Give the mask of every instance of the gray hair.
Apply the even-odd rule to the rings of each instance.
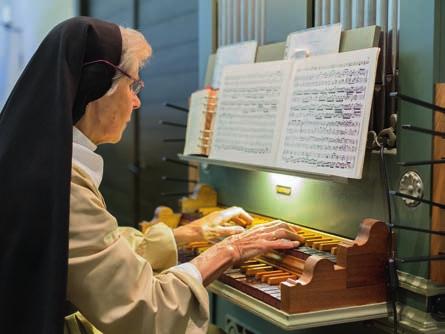
[[[122,38],[122,51],[120,64],[118,65],[120,68],[128,73],[132,73],[141,69],[152,54],[152,48],[145,38],[140,32],[130,28],[119,26]],[[123,75],[121,72],[117,71],[113,79],[113,84],[106,94],[107,95],[111,95],[115,91],[118,81]]]

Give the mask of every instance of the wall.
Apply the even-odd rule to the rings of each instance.
[[[6,29],[0,23],[0,108],[2,107],[14,84],[18,78],[25,65],[29,60],[46,34],[59,22],[71,17],[75,14],[76,0],[41,0],[37,3],[29,0],[0,0],[0,22],[5,23],[10,23],[14,29]]]

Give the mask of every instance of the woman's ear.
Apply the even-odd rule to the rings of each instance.
[[[88,103],[97,99],[104,95],[108,91],[112,84],[112,77],[115,71],[113,68],[105,64],[100,63],[96,63],[83,67],[77,93],[76,100],[73,110],[73,123],[75,124],[82,116],[86,109]],[[104,80],[104,78],[111,78],[108,80]]]

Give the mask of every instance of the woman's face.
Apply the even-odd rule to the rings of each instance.
[[[84,115],[76,125],[87,137],[97,145],[107,143],[115,143],[119,142],[126,127],[131,118],[132,111],[140,107],[141,103],[137,95],[132,91],[131,86],[133,80],[125,76],[118,79],[115,91],[110,95],[106,95],[88,104]],[[138,78],[138,74],[131,73],[136,78]]]

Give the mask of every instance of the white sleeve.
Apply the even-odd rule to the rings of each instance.
[[[173,269],[179,270],[184,272],[195,278],[201,285],[203,281],[202,279],[202,276],[200,272],[196,267],[196,266],[189,262],[185,262],[187,263],[183,263],[172,268]]]

